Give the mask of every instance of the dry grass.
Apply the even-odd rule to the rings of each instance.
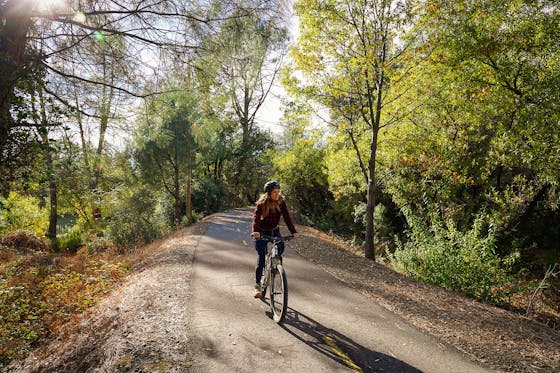
[[[32,232],[20,229],[10,232],[1,238],[0,239],[0,252],[9,249],[14,250],[21,254],[31,253],[35,252],[44,251],[47,249],[48,245],[47,241],[43,238],[38,237]]]
[[[8,363],[25,355],[41,340],[56,334],[60,326],[93,306],[117,284],[121,282],[131,264],[127,256],[117,255],[113,249],[103,252],[91,252],[85,248],[74,254],[58,254],[37,250],[36,241],[21,240],[22,235],[18,235],[16,240],[6,240],[12,247],[3,247],[0,253],[0,369]]]
[[[50,371],[55,372],[112,371],[157,371],[161,369],[171,372],[186,372],[189,367],[189,357],[185,347],[188,335],[182,312],[176,312],[186,308],[189,299],[186,293],[190,280],[190,270],[197,241],[209,225],[202,221],[142,247],[130,247],[125,254],[111,253],[106,256],[126,260],[131,268],[126,280],[113,285],[109,294],[94,307],[74,317],[59,328],[56,333],[46,338],[25,358],[14,362],[7,368],[8,372]]]

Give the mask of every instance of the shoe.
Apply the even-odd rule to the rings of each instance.
[[[254,288],[255,288],[255,292],[254,297],[259,299],[263,297],[262,296],[261,285],[257,283]]]

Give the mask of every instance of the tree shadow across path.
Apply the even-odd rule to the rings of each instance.
[[[282,328],[290,334],[325,356],[356,371],[371,372],[413,372],[417,373],[421,371],[400,360],[382,353],[367,348],[357,343],[350,338],[337,331],[325,326],[308,316],[289,307]],[[264,302],[268,303],[268,299]]]

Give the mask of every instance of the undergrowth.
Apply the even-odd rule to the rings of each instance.
[[[128,271],[130,265],[123,258],[107,252],[97,253],[85,248],[74,254],[51,254],[43,252],[36,252],[29,254],[22,254],[0,246],[0,370],[12,361],[23,356],[43,338],[47,338],[58,330],[64,323],[93,306],[120,281]]]
[[[517,259],[517,255],[512,255],[506,258],[501,258],[495,253],[496,247],[496,234],[493,226],[484,215],[477,217],[471,229],[463,232],[458,229],[452,220],[444,221],[434,214],[431,225],[427,225],[420,220],[409,214],[410,230],[408,238],[405,242],[399,242],[396,250],[390,256],[392,264],[400,270],[419,280],[441,286],[454,291],[458,291],[476,299],[493,303],[502,303],[510,296],[507,285],[513,281],[510,271],[511,266]]]

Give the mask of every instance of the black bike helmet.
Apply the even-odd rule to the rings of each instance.
[[[265,193],[269,193],[274,189],[280,189],[280,184],[276,181],[269,181],[265,184],[264,189]]]

